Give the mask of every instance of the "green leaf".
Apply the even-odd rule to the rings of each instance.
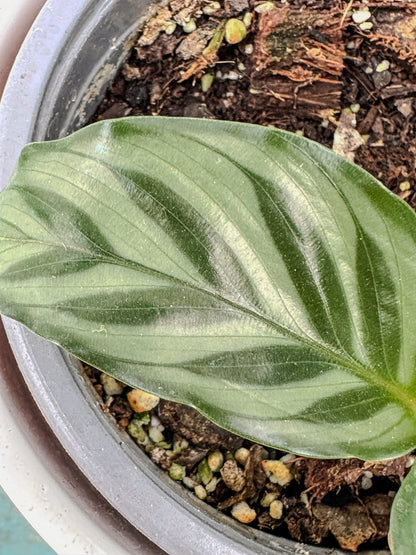
[[[416,538],[416,465],[414,465],[406,477],[396,495],[392,507],[390,522],[389,543],[393,555],[411,554],[415,552]]]
[[[403,454],[416,446],[416,287],[415,214],[366,172],[302,137],[257,126],[214,121],[146,117],[97,123],[62,140],[25,147],[10,186],[0,195],[0,312],[16,319],[90,363],[133,386],[194,406],[220,425],[262,443],[308,455],[378,459]]]

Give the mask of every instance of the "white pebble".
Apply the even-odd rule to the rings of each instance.
[[[352,17],[353,21],[358,24],[360,24],[367,21],[371,16],[371,14],[368,8],[364,8],[364,9],[353,12]]]
[[[151,416],[151,420],[150,424],[155,427],[160,427],[161,425],[161,421],[157,415],[156,414],[152,414]],[[163,431],[162,429],[161,431]]]
[[[365,475],[362,476],[361,485],[362,489],[366,490],[371,489],[371,488],[373,485],[372,479],[369,477]]]
[[[163,433],[157,428],[159,427],[150,426],[148,430],[148,434],[150,438],[154,443],[158,443],[165,440]]]
[[[222,78],[229,80],[237,80],[241,77],[240,76],[237,71],[230,71],[222,76],[224,77]]]
[[[409,468],[413,465],[415,460],[415,456],[411,455],[409,455],[406,464],[406,468]]]
[[[372,29],[373,25],[373,23],[369,21],[362,22],[359,26],[362,31],[368,31]]]
[[[288,462],[293,460],[297,457],[294,454],[288,453],[284,455],[279,459],[282,462]],[[303,131],[301,134],[297,132],[295,133],[299,135],[299,136],[303,136]],[[302,130],[297,130],[300,131]]]

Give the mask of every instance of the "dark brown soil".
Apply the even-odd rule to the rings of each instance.
[[[310,0],[283,0],[268,4],[271,9],[265,10],[265,3],[257,0],[171,0],[149,20],[122,70],[108,90],[92,121],[131,115],[165,115],[223,119],[270,125],[302,134],[331,148],[359,164],[416,209],[416,2],[403,0],[352,1]],[[224,511],[243,501],[256,511],[256,519],[249,525],[300,541],[355,550],[370,547],[385,548],[391,502],[410,463],[408,456],[386,463],[366,463],[355,459],[336,461],[295,458],[284,461],[291,474],[291,482],[284,486],[271,482],[262,465],[263,460],[277,460],[285,454],[258,446],[224,432],[190,409],[169,402],[161,402],[157,410],[164,436],[163,441],[146,443],[145,450],[167,472],[173,463],[186,467],[186,476],[196,483],[201,483],[201,467],[210,451],[221,450],[226,460],[242,445],[249,452],[247,462],[235,464],[234,472],[245,485],[239,490],[230,488],[224,473],[218,472],[216,487],[207,493],[206,501]],[[103,395],[103,408],[114,415],[122,428],[127,429],[134,415],[124,395],[106,396],[97,371],[87,368],[98,392]],[[242,19],[247,12],[253,16],[245,39],[231,46],[223,39],[219,48],[213,43],[228,18]],[[282,503],[282,518],[273,518],[264,500],[266,494],[274,494]],[[353,15],[366,7],[371,11],[369,30],[354,21]],[[188,20],[193,19],[197,26],[193,32],[184,33]],[[171,446],[185,439],[187,446],[175,453]],[[168,35],[163,29],[172,22],[177,23],[173,33]],[[204,93],[208,73],[214,77],[210,88]]]

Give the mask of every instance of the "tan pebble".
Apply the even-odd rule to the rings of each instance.
[[[249,451],[247,448],[241,447],[235,451],[234,456],[236,461],[244,467],[246,463],[249,456]]]
[[[260,502],[260,505],[265,508],[266,508],[270,507],[271,503],[276,499],[277,495],[276,493],[270,492],[264,495]]]
[[[283,512],[283,505],[281,501],[279,500],[273,500],[269,507],[269,513],[272,518],[278,520],[282,518]]]
[[[290,483],[293,478],[291,472],[287,466],[283,462],[275,460],[263,460],[262,463],[263,468],[268,476],[270,481],[273,483],[276,483],[282,487]]]
[[[204,487],[205,486],[199,485],[197,485],[194,489],[195,493],[199,499],[204,500],[207,496],[207,492]]]
[[[127,399],[130,406],[136,413],[146,412],[156,407],[160,400],[158,396],[148,393],[138,389],[134,389],[127,394]]]
[[[214,492],[216,488],[218,483],[218,480],[215,476],[205,487],[205,488],[208,493],[212,493]]]
[[[220,470],[223,465],[224,461],[224,457],[221,451],[217,450],[216,451],[210,452],[207,457],[207,463],[212,472],[216,472],[220,471]]]
[[[243,501],[236,504],[232,506],[231,512],[232,516],[241,523],[248,524],[252,522],[256,519],[257,515],[254,509],[250,508],[248,504],[244,501]]]
[[[245,485],[245,479],[244,474],[241,468],[237,464],[235,460],[227,460],[221,469],[221,475],[226,486],[230,489],[236,492],[242,491]]]

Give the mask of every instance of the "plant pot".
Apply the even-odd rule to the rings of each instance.
[[[158,546],[168,553],[239,554],[304,553],[319,555],[343,552],[305,546],[243,526],[205,504],[166,477],[137,447],[128,435],[121,432],[110,418],[102,412],[98,399],[76,360],[54,345],[36,336],[21,325],[5,318],[5,328],[23,377],[45,419],[68,454],[81,479],[85,478],[106,499],[126,525],[125,533],[134,544],[133,530],[138,530],[154,542],[154,553],[159,552]],[[149,4],[148,0],[108,0],[102,3],[91,0],[76,0],[70,3],[49,0],[28,36],[14,67],[4,94],[0,114],[2,125],[0,132],[0,167],[2,188],[8,182],[21,149],[26,142],[53,139],[64,136],[83,125],[94,111],[101,94],[127,54],[141,17]],[[152,549],[147,545],[137,543],[136,549],[151,553]],[[104,510],[97,504],[96,511]]]

